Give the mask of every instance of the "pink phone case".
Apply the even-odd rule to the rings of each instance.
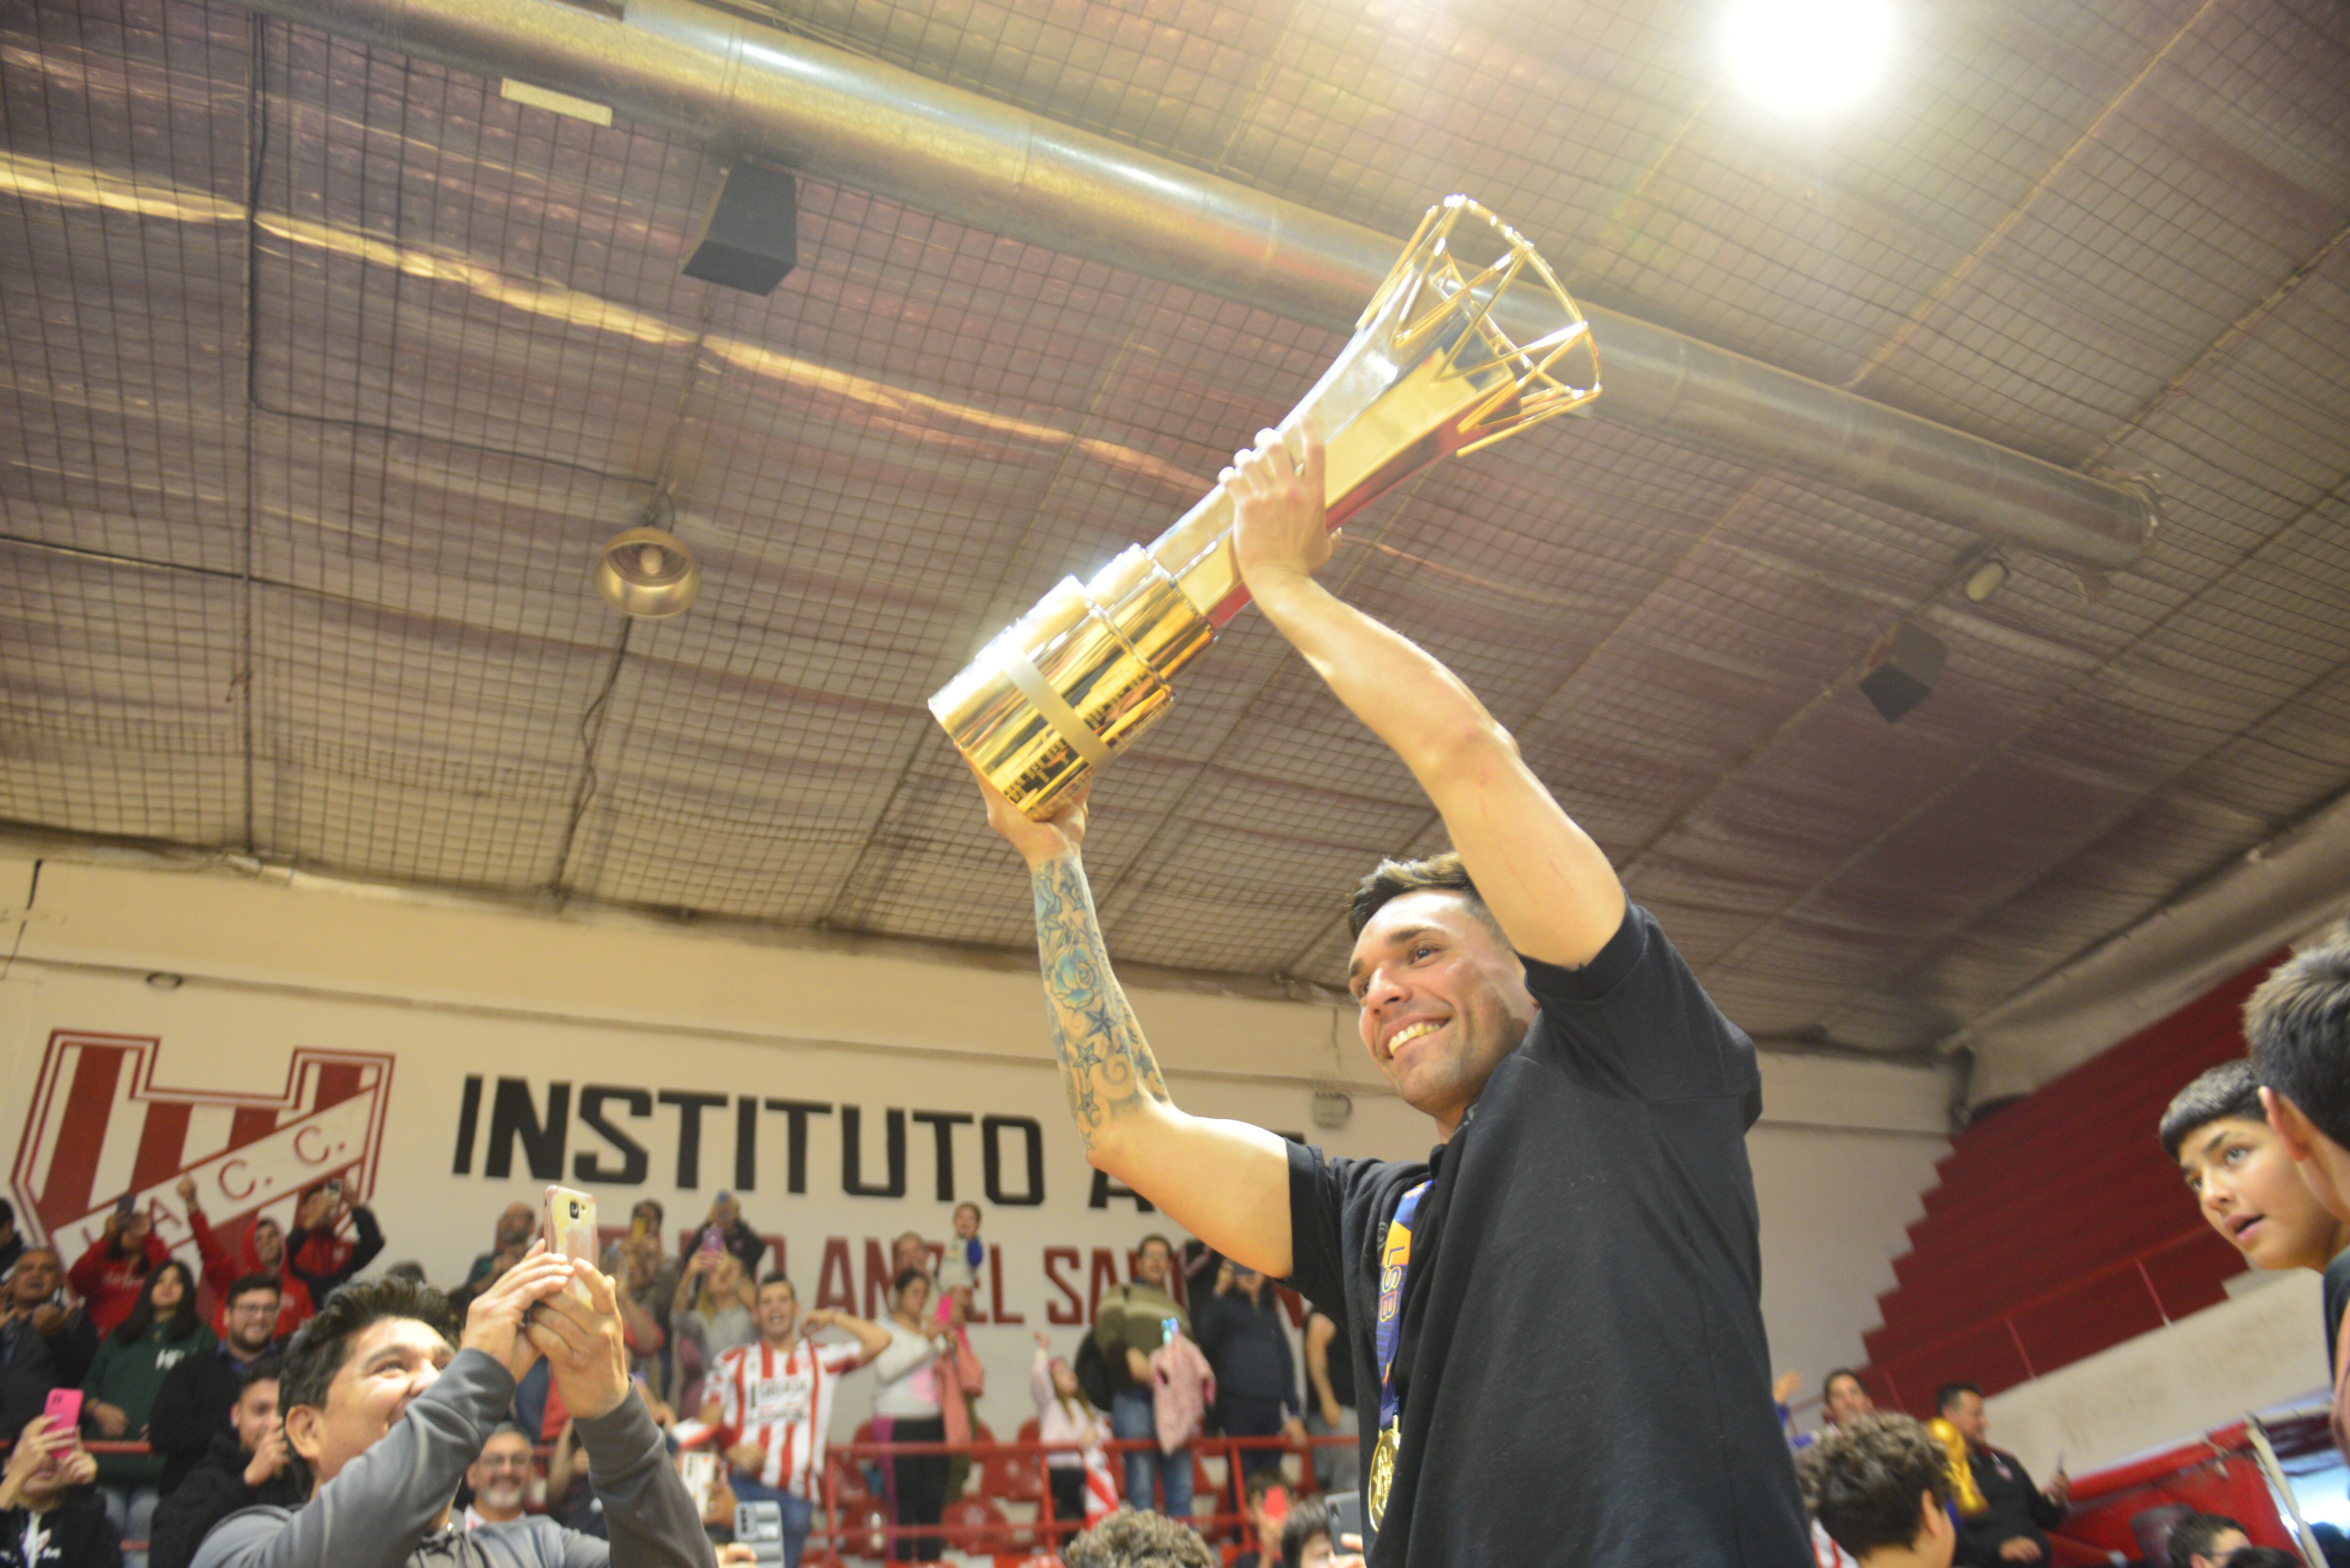
[[[44,1413],[48,1419],[48,1429],[54,1431],[78,1428],[84,1396],[79,1389],[59,1388],[51,1390],[47,1398]]]

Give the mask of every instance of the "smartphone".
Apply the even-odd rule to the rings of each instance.
[[[1279,1536],[1290,1509],[1291,1501],[1285,1487],[1276,1485],[1267,1489],[1261,1508],[1266,1533],[1275,1538],[1272,1544],[1277,1547]]]
[[[703,1227],[698,1250],[708,1254],[716,1254],[723,1250],[724,1238],[718,1227],[712,1225]]]
[[[752,1562],[758,1568],[772,1564],[779,1568],[784,1562],[783,1524],[779,1502],[771,1501],[738,1501],[735,1512],[734,1540],[738,1543],[749,1546],[753,1552]]]
[[[323,1187],[323,1190],[331,1197],[340,1199],[345,1189],[345,1184],[342,1179],[338,1177],[328,1180]]]
[[[1369,1547],[1373,1532],[1365,1527],[1363,1495],[1359,1490],[1349,1490],[1326,1497],[1328,1515],[1334,1547],[1340,1551],[1351,1551],[1344,1543],[1346,1537],[1351,1535],[1359,1539],[1365,1551]]]
[[[650,1220],[641,1214],[631,1216],[629,1233],[632,1240],[642,1241],[650,1234]]]
[[[1170,1344],[1180,1336],[1181,1330],[1180,1320],[1173,1316],[1169,1316],[1162,1319],[1162,1344]]]
[[[57,1388],[48,1392],[44,1411],[50,1431],[70,1430],[78,1428],[84,1397],[81,1389]]]
[[[115,1208],[115,1213],[119,1220],[128,1220],[136,1210],[138,1199],[136,1191],[126,1191],[119,1199]]]
[[[596,1199],[589,1194],[551,1184],[545,1191],[546,1214],[544,1234],[549,1254],[566,1255],[591,1268],[596,1266],[598,1251]],[[566,1292],[583,1301],[589,1299],[584,1284],[576,1277],[566,1287]]]
[[[677,1462],[681,1479],[692,1501],[697,1516],[706,1518],[711,1509],[712,1500],[718,1478],[718,1456],[706,1451],[689,1449],[677,1454]]]

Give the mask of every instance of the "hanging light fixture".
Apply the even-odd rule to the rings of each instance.
[[[616,535],[601,548],[594,574],[597,589],[609,604],[629,616],[654,619],[681,613],[694,602],[700,586],[699,566],[681,540],[662,529],[640,525]]]

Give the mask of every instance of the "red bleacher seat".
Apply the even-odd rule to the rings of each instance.
[[[991,1498],[968,1496],[950,1501],[942,1512],[942,1526],[950,1544],[957,1551],[971,1552],[986,1552],[1007,1542],[1002,1527],[1007,1522],[1003,1511]]]
[[[990,1455],[982,1462],[979,1495],[1017,1501],[1035,1502],[1041,1497],[1041,1486],[1036,1458],[1025,1455]],[[1039,1423],[1034,1417],[1021,1423],[1015,1441],[1027,1444],[1038,1440]]]

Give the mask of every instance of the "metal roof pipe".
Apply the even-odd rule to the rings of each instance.
[[[622,17],[555,0],[237,0],[255,10],[487,77],[508,77],[582,98],[719,149],[778,163],[971,225],[1342,331],[1348,329],[1399,250],[1399,239],[1080,130],[690,0],[624,0]],[[2135,562],[2154,524],[2152,499],[1614,311],[1586,307],[1604,365],[1597,415],[1785,469],[2064,561],[2091,579]]]

